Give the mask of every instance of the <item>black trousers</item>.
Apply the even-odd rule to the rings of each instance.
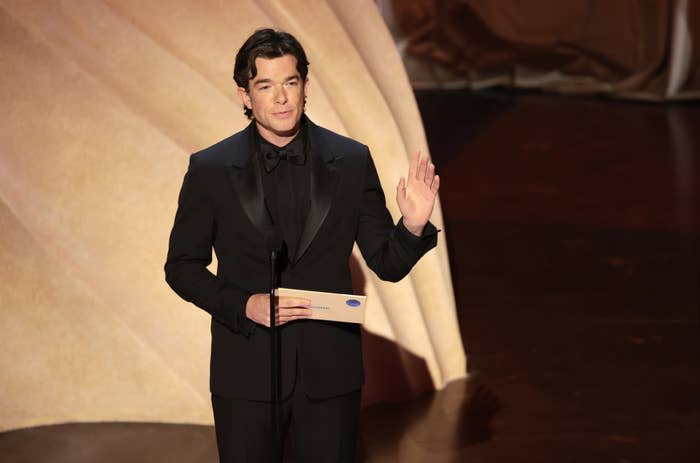
[[[318,400],[309,398],[303,391],[303,387],[298,382],[292,394],[283,400],[281,407],[282,413],[282,430],[284,437],[291,426],[291,441],[295,463],[318,462],[339,463],[355,463],[361,390],[334,397]],[[255,463],[273,462],[271,439],[272,432],[270,403],[228,398],[212,395],[212,402],[220,463],[248,462]]]

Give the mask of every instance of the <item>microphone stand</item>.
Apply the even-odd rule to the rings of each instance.
[[[275,291],[277,286],[276,269],[277,249],[272,249],[270,256],[270,289],[269,296],[270,330],[270,338],[271,372],[270,376],[271,380],[271,409],[272,437],[273,441],[272,445],[274,462],[281,462],[281,451],[280,394],[280,353],[279,330],[276,324],[275,297]]]

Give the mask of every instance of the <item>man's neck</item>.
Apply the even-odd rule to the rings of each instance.
[[[262,127],[256,122],[256,127],[259,134],[264,140],[273,145],[279,147],[283,147],[293,140],[299,132],[300,128],[300,123],[291,131],[287,133],[282,134],[278,134],[270,131]]]

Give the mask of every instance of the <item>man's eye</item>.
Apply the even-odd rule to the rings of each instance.
[[[291,86],[297,86],[298,84],[298,82],[296,81],[295,81],[288,82],[288,85]]]
[[[270,86],[268,85],[264,85],[262,86],[258,86],[259,90],[266,90],[270,88]]]

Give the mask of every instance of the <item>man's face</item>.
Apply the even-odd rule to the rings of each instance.
[[[291,55],[285,55],[281,57],[271,59],[259,58],[255,60],[257,75],[249,83],[249,92],[239,86],[238,93],[243,103],[247,108],[251,109],[261,136],[270,142],[278,146],[283,146],[292,139],[299,129],[299,122],[303,113],[304,101],[309,79],[302,83],[301,77],[296,67],[297,59]]]

